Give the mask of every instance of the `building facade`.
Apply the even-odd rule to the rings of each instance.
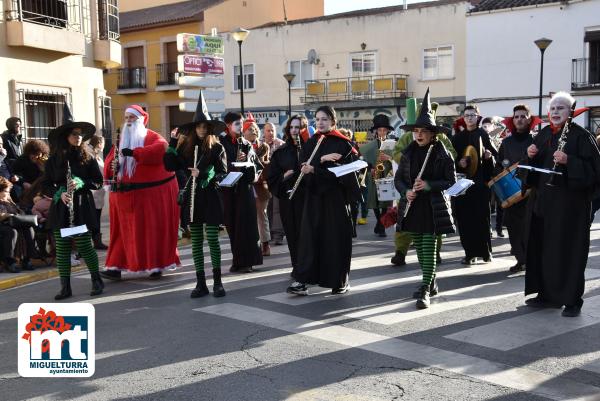
[[[288,84],[284,77],[286,72],[293,72],[295,76],[291,84],[291,102],[293,111],[310,115],[319,105],[328,104],[336,108],[341,126],[364,132],[370,127],[373,116],[379,113],[388,114],[396,128],[404,121],[406,98],[410,96],[422,97],[429,86],[433,99],[440,104],[438,115],[448,124],[460,113],[465,101],[465,70],[466,19],[469,3],[455,0],[443,0],[434,2],[411,4],[405,9],[401,6],[364,10],[300,20],[272,23],[252,29],[242,46],[244,94],[245,110],[253,113],[261,123],[268,120],[280,125],[287,119],[288,101]],[[224,32],[226,65],[225,80],[225,105],[228,110],[240,110],[238,43],[228,34]]]
[[[110,137],[111,128],[111,100],[105,90],[102,73],[103,69],[119,65],[121,58],[121,48],[119,38],[118,0],[60,0],[18,1],[0,0],[0,100],[0,114],[2,121],[11,116],[21,117],[24,137],[45,139],[51,129],[62,124],[63,103],[68,103],[76,119],[92,122],[105,136]]]
[[[553,1],[549,0],[523,1],[481,0],[467,15],[467,53],[466,76],[467,99],[478,104],[483,114],[505,116],[512,114],[512,107],[517,103],[527,103],[534,113],[538,115],[541,62],[541,53],[534,41],[541,38],[551,39],[553,43],[544,51],[542,116],[547,115],[546,104],[552,92],[569,91],[576,98],[578,107],[590,107],[591,111],[577,118],[578,123],[595,132],[600,126],[600,17],[600,0]]]

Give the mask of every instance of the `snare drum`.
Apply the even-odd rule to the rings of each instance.
[[[503,171],[491,180],[488,184],[489,187],[493,189],[501,202],[501,208],[507,208],[519,202],[529,195],[529,190],[523,195],[521,190],[522,184],[520,179],[516,177],[518,163],[515,163],[507,169]]]
[[[391,201],[399,199],[401,197],[399,193],[396,189],[394,183],[394,177],[389,177],[391,178],[387,178],[379,179],[375,180],[375,183],[377,191],[377,196],[379,201]]]

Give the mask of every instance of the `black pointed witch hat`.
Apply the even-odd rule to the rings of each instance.
[[[93,124],[86,122],[80,122],[74,121],[74,119],[70,109],[67,103],[64,103],[63,108],[63,123],[59,126],[51,131],[48,136],[48,142],[53,145],[62,139],[67,137],[73,130],[78,129],[81,131],[82,141],[84,142],[92,138],[96,132],[96,128]]]
[[[197,104],[196,110],[193,117],[192,122],[184,124],[178,127],[178,129],[183,135],[187,135],[191,132],[193,132],[196,126],[201,123],[205,123],[212,127],[212,132],[214,135],[218,135],[226,130],[226,126],[225,123],[219,120],[212,120],[209,114],[204,98],[202,90],[200,92]]]
[[[406,131],[412,131],[416,128],[424,128],[432,131],[436,133],[443,133],[448,134],[450,133],[450,129],[446,127],[436,124],[435,117],[435,113],[432,107],[429,92],[429,88],[427,88],[418,116],[413,124],[407,124],[399,127]]]

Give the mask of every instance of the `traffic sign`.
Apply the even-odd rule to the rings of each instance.
[[[178,84],[181,86],[189,86],[205,88],[219,88],[224,86],[224,79],[220,78],[207,77],[199,76],[178,76]]]
[[[179,90],[178,95],[180,99],[198,99],[200,95],[200,90],[188,89],[183,90]],[[203,91],[203,95],[205,100],[209,100],[216,101],[224,100],[225,96],[224,91],[214,91]]]
[[[184,53],[209,54],[224,54],[224,49],[223,38],[217,36],[201,35],[185,33],[181,33],[176,35],[177,51]]]
[[[180,73],[215,74],[222,75],[224,72],[224,59],[219,57],[204,56],[193,54],[178,55],[178,70]]]

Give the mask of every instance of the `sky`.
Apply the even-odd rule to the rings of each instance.
[[[384,7],[389,6],[400,5],[404,4],[402,0],[325,0],[325,15],[340,13],[350,11],[364,9]],[[408,0],[408,3],[416,3],[427,0]]]

